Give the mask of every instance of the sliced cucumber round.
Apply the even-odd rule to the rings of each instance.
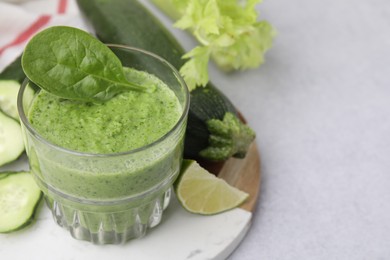
[[[24,146],[20,124],[15,120],[7,116],[0,111],[0,166],[15,160],[21,155],[24,150]]]
[[[18,81],[12,80],[0,80],[0,110],[6,114],[7,115],[17,120],[19,120],[19,115],[17,109],[17,98],[20,87],[20,83]],[[24,94],[24,103],[29,103],[33,97],[34,93],[33,89],[29,86],[27,86],[27,87]]]
[[[1,80],[0,83],[0,108],[4,113],[13,118],[19,120],[19,118],[17,108],[17,97],[20,86],[20,85],[17,81],[11,80]]]
[[[7,172],[3,173],[0,173],[0,233],[7,233],[21,229],[31,223],[36,209],[42,196],[42,194],[35,182],[32,175],[28,172]]]

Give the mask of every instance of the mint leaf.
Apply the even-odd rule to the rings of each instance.
[[[62,26],[55,26],[47,29],[37,34],[30,40],[25,49],[22,58],[22,67],[27,77],[33,82],[43,89],[57,96],[68,99],[96,102],[106,101],[119,93],[130,90],[143,91],[150,91],[149,87],[143,86],[129,82],[125,76],[121,62],[116,56],[108,47],[88,33],[77,28]]]

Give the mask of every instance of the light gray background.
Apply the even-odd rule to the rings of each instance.
[[[257,143],[260,149],[262,164],[261,168],[262,180],[259,200],[252,227],[246,238],[232,256],[230,260],[259,259],[390,259],[390,0],[332,0],[328,1],[298,0],[266,0],[258,8],[262,17],[270,21],[277,29],[278,35],[264,65],[259,69],[227,76],[213,70],[212,76],[217,86],[221,87],[241,110],[257,133]]]

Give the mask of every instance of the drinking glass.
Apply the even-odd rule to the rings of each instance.
[[[184,134],[186,126],[189,103],[189,92],[183,80],[175,68],[162,58],[149,52],[140,49],[118,45],[108,45],[121,61],[123,65],[152,74],[164,82],[175,94],[181,105],[181,116],[177,123],[163,136],[152,143],[140,148],[124,152],[108,154],[99,154],[79,152],[56,145],[45,139],[30,123],[27,115],[33,99],[30,92],[26,90],[28,85],[33,85],[27,78],[22,85],[18,97],[18,110],[20,115],[23,134],[31,170],[35,180],[42,191],[56,223],[69,231],[74,238],[89,241],[95,244],[116,244],[123,243],[131,239],[144,236],[148,229],[158,225],[162,218],[164,209],[168,206],[172,191],[172,185],[179,173],[182,159]],[[90,134],[86,133],[85,138]]]

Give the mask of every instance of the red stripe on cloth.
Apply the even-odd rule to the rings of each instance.
[[[0,48],[0,56],[4,50],[8,48],[19,44],[27,40],[41,28],[49,22],[51,18],[51,16],[47,15],[42,15],[32,24],[25,30],[18,35],[13,41]]]
[[[59,0],[59,2],[57,12],[59,14],[64,14],[66,12],[68,1],[66,0]]]

